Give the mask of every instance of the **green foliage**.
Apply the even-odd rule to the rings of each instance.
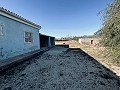
[[[120,0],[114,0],[112,4],[109,4],[107,8],[104,10],[103,15],[103,19],[104,23],[103,24],[103,28],[94,34],[99,35],[101,36],[101,42],[103,46],[104,44],[104,46],[109,48],[110,55],[115,59],[113,60],[117,60],[117,62],[120,61]]]

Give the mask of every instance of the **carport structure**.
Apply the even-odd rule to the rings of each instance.
[[[40,48],[45,47],[51,47],[55,45],[55,37],[50,36],[46,35],[40,33],[39,35],[40,41]]]

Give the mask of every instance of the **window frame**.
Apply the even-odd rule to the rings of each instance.
[[[24,43],[33,43],[34,41],[33,37],[33,33],[28,31],[24,31]],[[30,37],[26,37],[26,33],[32,34],[31,35]],[[32,39],[32,41],[28,40],[28,42],[26,42],[26,39]]]

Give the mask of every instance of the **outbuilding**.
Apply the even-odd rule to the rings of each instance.
[[[55,45],[55,37],[50,36],[42,34],[39,34],[40,42],[40,48],[47,47],[51,47]]]
[[[79,43],[82,44],[93,45],[94,46],[98,44],[100,39],[101,38],[93,37],[83,37],[79,38]]]

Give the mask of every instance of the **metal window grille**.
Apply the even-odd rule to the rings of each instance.
[[[29,32],[25,32],[25,42],[28,43],[32,43],[33,41],[33,33]]]

